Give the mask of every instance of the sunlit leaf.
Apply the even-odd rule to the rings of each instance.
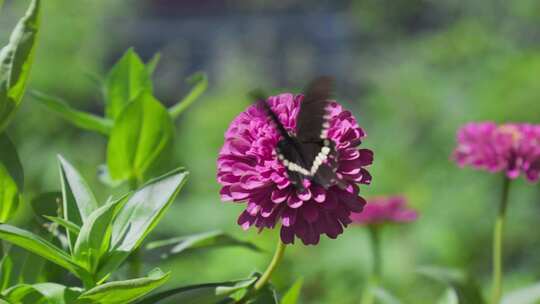
[[[77,236],[80,232],[81,228],[76,224],[59,217],[49,216],[43,216],[47,219],[63,227]]]
[[[39,25],[40,0],[33,0],[30,5],[24,17],[18,23],[12,33],[8,44],[0,50],[0,134],[4,130],[20,103],[24,94],[27,82],[32,64],[35,51],[36,41]]]
[[[111,119],[115,120],[123,111],[126,106],[144,91],[152,92],[152,83],[147,68],[137,54],[130,47],[123,56],[114,66],[111,70],[105,82],[106,92],[106,116]]]
[[[438,299],[437,304],[459,304],[459,301],[458,296],[455,290],[451,288],[448,288],[442,296]]]
[[[113,121],[109,119],[100,117],[93,114],[77,110],[72,108],[64,101],[58,98],[33,90],[31,95],[49,109],[70,123],[80,128],[85,130],[97,132],[108,136],[113,126]]]
[[[76,288],[69,288],[63,285],[52,283],[40,283],[38,284],[21,284],[14,286],[3,293],[3,296],[9,301],[16,303],[36,303],[59,304],[70,304],[75,302],[80,293],[80,291]]]
[[[501,303],[504,304],[535,304],[540,302],[540,283],[535,283],[533,285],[518,289],[511,292],[504,296]]]
[[[208,86],[208,80],[206,74],[200,72],[193,75],[188,79],[188,83],[192,84],[194,86],[189,93],[185,97],[172,107],[169,110],[170,116],[174,119],[178,118],[185,110],[205,92]]]
[[[22,191],[24,184],[23,169],[16,150],[15,147],[6,134],[0,134],[0,213],[0,223],[5,222],[16,212],[20,199],[20,192]]]
[[[81,300],[90,300],[94,303],[107,304],[122,304],[129,303],[141,297],[162,285],[168,280],[170,275],[169,273],[165,274],[160,269],[154,269],[147,277],[123,281],[109,282],[93,288],[83,293],[79,298]]]
[[[48,260],[66,269],[80,277],[86,275],[86,271],[74,262],[72,261],[71,257],[59,248],[42,238],[28,231],[6,224],[0,224],[0,239],[6,241],[23,248]]]
[[[149,60],[147,64],[147,68],[149,75],[152,75],[154,73],[157,66],[161,58],[161,54],[158,52],[159,53],[155,53],[153,57]]]
[[[303,283],[303,278],[299,278],[293,285],[285,294],[281,300],[280,304],[297,304],[299,299]]]
[[[67,220],[79,226],[82,226],[92,212],[98,208],[98,205],[94,195],[86,182],[75,168],[66,160],[62,157],[58,155],[59,163],[63,198],[62,198],[64,217]],[[70,246],[72,250],[76,240],[76,236],[71,232],[68,231],[67,234]]]
[[[485,303],[480,289],[476,282],[470,277],[460,271],[436,267],[423,267],[418,270],[418,272],[428,277],[447,285],[454,290],[458,298],[460,304],[480,304]]]
[[[253,285],[258,278],[255,277],[243,280],[227,282],[203,284],[181,287],[156,293],[137,302],[137,304],[173,303],[194,304],[213,304],[228,299],[230,295],[240,290],[245,289]]]
[[[124,111],[118,117],[112,130],[108,146],[107,157],[109,172],[112,178],[116,180],[136,180],[140,181],[145,179],[146,173],[150,171],[158,165],[160,160],[166,157],[171,147],[174,133],[174,126],[165,108],[150,93],[144,93],[139,96],[131,103],[125,107]]]
[[[388,291],[385,289],[381,287],[374,287],[372,292],[373,292],[374,297],[377,301],[377,303],[384,304],[401,304],[401,301],[398,299]]]
[[[134,250],[139,247],[144,238],[153,230],[167,209],[173,201],[187,179],[188,172],[183,169],[178,169],[151,181],[135,192],[127,201],[115,217],[112,226],[111,249],[102,268],[100,269],[99,276],[103,277],[107,274],[115,270],[126,257]]]
[[[122,206],[125,201],[123,197],[122,199],[109,203],[97,209],[89,216],[87,221],[83,225],[78,236],[74,249],[73,257],[78,264],[86,268],[89,272],[94,273],[98,267],[100,259],[108,250],[111,236],[111,222],[117,208]]]
[[[250,242],[240,240],[230,235],[220,231],[212,231],[198,234],[179,237],[151,242],[146,245],[147,250],[166,248],[168,249],[162,256],[163,258],[167,258],[185,251],[189,249],[200,249],[215,248],[231,246],[237,246],[244,247],[251,250],[259,252],[262,250],[258,247]]]

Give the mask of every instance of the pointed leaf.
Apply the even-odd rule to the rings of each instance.
[[[109,246],[111,235],[111,222],[115,212],[119,206],[121,207],[125,201],[123,197],[122,199],[109,203],[97,209],[89,216],[88,220],[84,223],[78,236],[73,255],[75,262],[84,267],[92,273],[94,273],[98,266],[101,258],[107,251]]]
[[[120,115],[126,105],[132,101],[144,91],[152,92],[152,85],[148,70],[138,55],[130,47],[123,56],[114,66],[107,77],[105,85],[106,89],[106,116],[114,120]]]
[[[188,79],[188,83],[192,84],[194,86],[189,93],[181,100],[175,105],[169,109],[169,113],[173,119],[177,119],[187,108],[205,92],[208,86],[208,80],[206,74],[200,72],[193,75]]]
[[[158,52],[159,53],[155,53],[153,57],[151,58],[147,64],[147,68],[149,75],[152,75],[154,73],[157,66],[161,58],[161,54]]]
[[[165,247],[171,247],[162,256],[163,258],[167,258],[185,251],[189,249],[199,249],[216,248],[230,246],[240,246],[258,252],[262,250],[258,247],[250,242],[240,240],[230,235],[220,231],[212,231],[193,235],[178,237],[165,240],[156,241],[148,243],[146,247],[148,250],[164,248]]]
[[[106,262],[100,271],[99,276],[103,277],[114,270],[134,249],[138,248],[141,243],[148,234],[154,229],[166,210],[174,200],[187,178],[188,172],[182,169],[177,169],[148,183],[134,193],[127,201],[115,217],[113,221],[112,228],[111,249]]]
[[[85,130],[97,132],[108,136],[113,126],[113,121],[109,119],[100,117],[93,114],[73,109],[64,101],[58,98],[36,91],[32,91],[32,96],[50,110],[72,124],[80,128]]]
[[[70,259],[70,256],[54,245],[40,237],[32,233],[7,224],[0,224],[0,239],[1,239],[23,248],[48,260],[66,269],[80,277],[86,275],[86,271]]]
[[[174,126],[165,108],[150,93],[143,93],[136,98],[133,102],[126,106],[117,119],[112,130],[108,146],[107,158],[110,176],[116,180],[136,179],[140,181],[145,179],[146,173],[155,167],[170,149],[174,133]]]
[[[123,281],[110,282],[93,288],[83,293],[79,298],[79,300],[89,300],[93,303],[108,304],[122,304],[129,303],[141,297],[162,285],[169,279],[170,273],[165,274],[158,269],[156,269],[149,274],[147,278],[141,278]]]
[[[228,299],[232,299],[229,296],[234,293],[247,288],[253,285],[257,279],[257,277],[253,277],[245,280],[233,281],[228,282],[212,283],[181,287],[156,293],[137,302],[137,304],[149,304],[162,303],[159,301],[163,301],[166,303],[201,304],[211,304]]]
[[[73,288],[69,288],[63,285],[52,283],[40,283],[32,285],[26,284],[21,284],[14,286],[5,292],[5,297],[8,301],[12,301],[14,303],[36,303],[59,304],[70,304],[75,302],[80,293],[79,289]]]
[[[303,278],[299,278],[287,292],[283,297],[280,303],[283,304],[297,304],[299,299],[301,290],[303,283]]]
[[[0,213],[0,223],[5,222],[16,212],[20,199],[20,192],[22,191],[24,183],[23,170],[16,149],[6,134],[0,134]]]
[[[504,296],[502,300],[502,304],[535,304],[540,302],[540,283],[535,283],[535,284],[511,292]]]
[[[30,5],[24,17],[19,21],[11,35],[8,45],[0,50],[0,134],[4,130],[20,103],[24,93],[32,64],[35,51],[36,39],[39,26],[39,16],[40,0],[33,0]]]
[[[62,197],[64,217],[65,219],[81,227],[91,213],[99,207],[93,193],[86,182],[75,168],[66,160],[62,157],[58,155],[59,162],[63,199]],[[67,234],[71,250],[73,248],[77,237],[71,232],[68,231]]]
[[[47,219],[63,227],[67,230],[78,236],[80,232],[81,228],[76,224],[72,222],[65,220],[62,218],[51,216],[43,216]]]
[[[6,254],[7,255],[3,255],[1,252],[0,255],[0,292],[1,292],[7,288],[8,288],[10,282],[11,274],[13,267],[13,262],[10,256]]]
[[[458,296],[455,290],[451,288],[448,288],[442,296],[438,299],[437,304],[459,304],[459,301]]]
[[[377,298],[377,303],[384,304],[401,304],[401,301],[399,300],[387,290],[381,287],[377,287],[373,288],[373,293],[376,300]]]
[[[479,287],[473,279],[460,271],[435,267],[422,267],[417,271],[425,276],[446,284],[454,290],[458,297],[460,304],[480,304],[485,303]]]

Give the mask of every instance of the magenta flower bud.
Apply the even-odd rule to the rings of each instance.
[[[414,210],[408,208],[406,198],[402,196],[382,196],[380,197],[375,197],[368,199],[368,202],[364,209],[361,213],[351,213],[351,219],[355,224],[366,225],[377,225],[389,223],[405,223],[415,221],[419,214]]]

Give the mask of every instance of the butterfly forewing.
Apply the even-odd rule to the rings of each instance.
[[[300,110],[297,117],[296,134],[297,137],[300,142],[306,142],[321,141],[321,132],[323,131],[326,121],[325,117],[327,113],[326,107],[327,107],[333,88],[333,78],[324,76],[315,79],[307,86]]]

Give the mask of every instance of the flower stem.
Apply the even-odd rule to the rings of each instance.
[[[371,276],[366,287],[364,295],[362,299],[361,303],[366,304],[373,304],[375,300],[374,294],[374,290],[379,284],[381,279],[382,271],[382,255],[381,246],[380,231],[380,227],[376,226],[369,226],[369,232],[371,249],[372,257],[372,263],[373,263]]]
[[[263,274],[255,284],[255,290],[259,290],[267,284],[271,277],[271,276],[279,264],[283,257],[286,246],[278,237],[278,243],[273,257],[271,262]]]
[[[502,270],[503,242],[504,224],[507,210],[510,181],[505,175],[501,193],[501,199],[498,213],[494,228],[493,241],[493,277],[492,304],[499,304],[502,293]]]

